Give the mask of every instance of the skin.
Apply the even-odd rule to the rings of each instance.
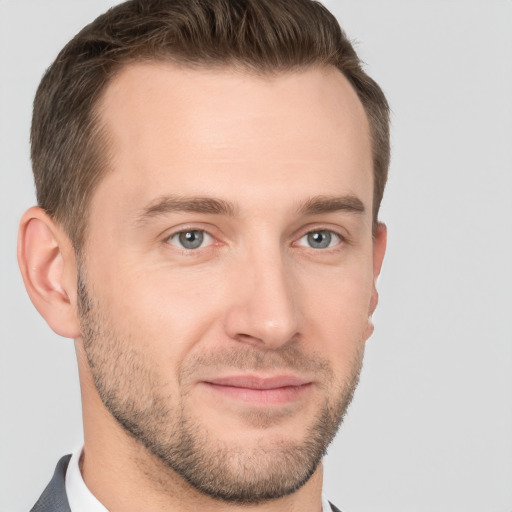
[[[347,405],[360,367],[365,343],[372,332],[371,316],[378,300],[375,284],[385,252],[386,231],[382,223],[372,232],[373,175],[368,123],[362,106],[346,79],[333,68],[316,68],[264,77],[229,68],[192,70],[167,63],[129,64],[108,87],[99,108],[110,138],[111,166],[95,190],[90,207],[87,237],[80,266],[66,234],[40,208],[32,208],[22,217],[18,259],[32,301],[57,333],[75,339],[82,394],[85,444],[81,470],[88,488],[111,512],[145,510],[321,510],[322,465],[318,465],[309,479],[299,490],[278,499],[251,504],[225,503],[197,491],[122,428],[100,398],[97,385],[102,373],[110,390],[142,407],[157,396],[168,411],[179,411],[209,439],[207,448],[230,447],[226,471],[237,475],[247,455],[265,452],[262,461],[277,465],[281,448],[302,446],[324,406]],[[180,231],[206,232],[204,246],[187,250],[180,246]],[[228,207],[219,212],[199,211],[192,198],[213,199]],[[89,313],[79,310],[77,290],[78,267],[87,289]],[[309,233],[329,233],[332,239],[328,248],[311,247]],[[301,383],[283,388],[271,380],[292,378]],[[158,434],[172,436],[176,426],[164,422]],[[251,385],[230,382],[233,376],[251,380]],[[86,334],[88,324],[97,327],[96,337]]]

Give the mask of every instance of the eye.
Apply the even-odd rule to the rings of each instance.
[[[301,246],[306,246],[310,247],[314,249],[326,249],[334,246],[340,243],[341,237],[332,231],[328,230],[316,230],[307,233],[301,237],[298,244]]]
[[[180,248],[188,250],[195,250],[212,244],[213,240],[211,235],[204,231],[200,230],[184,230],[186,231],[181,231],[174,234],[167,239],[168,243]]]

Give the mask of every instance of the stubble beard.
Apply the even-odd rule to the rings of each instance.
[[[230,444],[216,438],[203,423],[193,417],[186,408],[187,390],[186,385],[181,392],[180,401],[161,392],[165,385],[143,353],[136,350],[136,344],[130,343],[129,335],[120,336],[97,302],[87,292],[83,271],[79,271],[78,299],[83,345],[96,388],[105,407],[126,432],[142,445],[166,467],[179,475],[195,489],[206,496],[229,503],[255,504],[289,495],[303,486],[314,473],[341,424],[358,383],[363,357],[362,347],[351,363],[351,374],[333,390],[324,390],[324,399],[301,442],[282,439],[269,444],[265,442],[265,428],[284,419],[271,411],[254,412],[247,420],[261,428],[262,439],[251,446],[237,444],[235,438]],[[257,370],[275,368],[309,371],[324,377],[319,381],[332,387],[335,377],[327,360],[303,354],[293,345],[276,352],[265,352],[241,345],[240,349],[220,352],[195,359],[191,364],[179,370],[180,380],[186,381],[186,377],[202,368],[220,367],[243,370]]]

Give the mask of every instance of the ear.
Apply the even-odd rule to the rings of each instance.
[[[377,280],[380,274],[387,244],[387,229],[384,223],[379,223],[374,234],[373,247],[373,287],[370,300],[368,316],[368,325],[366,338],[369,338],[373,332],[374,328],[371,318],[377,306],[379,297],[377,286]]]
[[[383,223],[379,223],[376,229],[373,245],[373,277],[374,275],[372,297],[370,305],[370,314],[373,314],[378,304],[378,292],[376,287],[377,279],[380,274],[387,244],[387,226]]]
[[[77,273],[74,248],[69,238],[60,226],[54,222],[44,210],[38,207],[31,207],[23,216],[20,222],[18,238],[18,262],[25,286],[32,302],[51,328],[59,335],[70,338],[77,338],[80,334],[80,327],[76,312]]]

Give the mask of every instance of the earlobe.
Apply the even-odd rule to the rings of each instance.
[[[80,335],[79,323],[76,314],[76,264],[74,252],[71,242],[60,226],[55,223],[44,210],[38,207],[32,207],[23,216],[20,223],[18,239],[18,261],[25,286],[33,304],[49,325],[58,335],[74,339]]]

